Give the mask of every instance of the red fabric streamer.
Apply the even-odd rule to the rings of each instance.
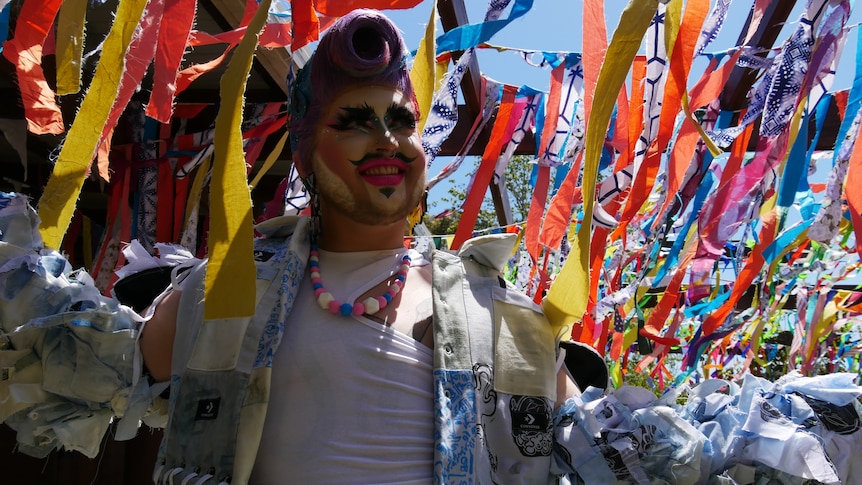
[[[64,132],[63,119],[53,91],[45,78],[41,63],[44,43],[58,13],[62,0],[44,0],[40,2],[32,1],[24,2],[18,15],[14,37],[3,44],[3,56],[15,66],[29,132],[36,134],[59,134]]]
[[[185,208],[188,195],[190,177],[176,178],[174,182],[174,209],[172,218],[173,226],[170,242],[179,242],[181,236],[183,224],[185,220]]]
[[[173,222],[175,203],[174,195],[175,195],[173,170],[170,163],[166,158],[158,162],[157,198],[156,241],[161,242],[173,241],[174,220]],[[178,205],[182,205],[186,201],[182,200]]]
[[[139,27],[141,33],[133,37],[126,54],[119,91],[102,129],[99,151],[100,155],[109,152],[113,133],[120,116],[126,108],[132,96],[138,88],[155,54],[157,41],[159,33],[159,26],[165,6],[165,0],[155,0],[150,2]],[[110,176],[107,156],[97,156],[97,163],[100,177],[108,182]]]
[[[496,164],[506,140],[503,136],[507,130],[509,123],[519,121],[511,117],[515,97],[518,88],[511,85],[504,85],[502,98],[490,138],[483,154],[481,162],[473,181],[470,191],[465,200],[461,218],[450,248],[456,250],[471,236],[481,205],[490,183]]]
[[[250,173],[259,158],[265,142],[269,135],[284,127],[287,121],[287,116],[275,117],[266,122],[258,125],[242,134],[245,141],[245,154],[246,158],[247,172]],[[264,117],[276,115],[283,107],[283,103],[268,103],[263,112]]]
[[[325,15],[337,17],[343,16],[355,9],[360,8],[369,8],[379,10],[406,9],[412,8],[419,4],[423,0],[314,0],[314,5],[317,12]]]
[[[319,21],[314,9],[313,0],[291,0],[291,9],[293,20],[293,42],[290,50],[294,52],[313,41],[319,40]]]
[[[672,346],[679,345],[679,339],[673,337],[674,333],[669,337],[661,337],[661,330],[663,329],[672,309],[680,305],[681,285],[688,268],[696,252],[696,241],[685,254],[682,260],[676,265],[673,275],[667,285],[667,286],[658,303],[651,312],[644,326],[639,332],[639,334],[663,345]]]
[[[194,22],[196,7],[196,0],[175,0],[166,3],[164,10],[164,19],[171,19],[161,23],[159,30],[154,61],[152,93],[146,110],[146,115],[162,123],[169,123],[177,88],[176,81],[178,73]]]
[[[176,95],[177,95],[186,89],[194,80],[219,66],[227,57],[230,52],[237,44],[231,44],[226,49],[224,53],[218,57],[208,62],[191,66],[180,71],[177,78],[177,82]]]

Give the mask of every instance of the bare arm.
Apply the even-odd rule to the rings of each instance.
[[[569,373],[566,366],[564,364],[557,373],[557,397],[555,405],[555,409],[559,408],[569,397],[576,395],[581,395],[581,391]]]
[[[171,372],[172,353],[176,328],[178,309],[181,295],[181,291],[172,291],[157,304],[153,316],[145,325],[140,338],[140,345],[145,365],[156,382],[166,381],[170,378]]]

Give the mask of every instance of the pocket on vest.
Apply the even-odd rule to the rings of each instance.
[[[528,296],[513,289],[496,287],[492,291],[494,310],[494,350],[495,354],[494,371],[494,387],[496,391],[514,395],[543,396],[553,400],[556,393],[555,354],[555,336],[549,323],[538,306]]]

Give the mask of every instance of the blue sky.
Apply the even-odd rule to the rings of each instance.
[[[534,0],[532,9],[501,31],[491,40],[492,44],[532,50],[580,52],[582,43],[581,14],[583,6],[582,0]],[[500,52],[482,49],[477,52],[479,65],[485,75],[497,81],[520,86],[526,84],[537,89],[548,90],[550,71],[529,66],[512,52]],[[414,50],[419,44],[435,0],[425,0],[414,9],[386,12],[402,30],[409,47]],[[754,0],[735,0],[719,37],[707,48],[707,52],[725,50],[735,45]],[[853,29],[847,38],[832,90],[845,89],[851,87],[855,66],[854,60],[857,29]],[[605,0],[608,35],[612,35],[617,25],[620,14],[627,2],[623,0]],[[470,22],[479,22],[483,17],[488,2],[479,0],[466,0],[467,11]],[[788,37],[807,2],[799,0],[777,42],[782,42]],[[430,194],[429,201],[434,201],[445,195],[450,184],[444,182],[436,186]],[[467,160],[454,176],[460,180],[468,177],[474,163]],[[705,59],[694,63],[691,74],[693,80],[699,78],[706,63]],[[854,8],[847,25],[854,25],[862,22],[862,8]],[[429,175],[435,176],[448,160],[437,160],[431,167]],[[446,209],[438,206],[436,210]],[[441,31],[438,24],[438,36]]]

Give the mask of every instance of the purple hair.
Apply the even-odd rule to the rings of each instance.
[[[357,9],[339,19],[323,37],[308,63],[299,72],[291,93],[289,130],[292,150],[299,162],[304,165],[308,163],[310,151],[313,147],[318,122],[329,101],[346,89],[358,85],[379,85],[392,87],[400,91],[411,100],[418,114],[418,107],[407,67],[408,52],[404,40],[395,25],[379,11],[367,9]]]

